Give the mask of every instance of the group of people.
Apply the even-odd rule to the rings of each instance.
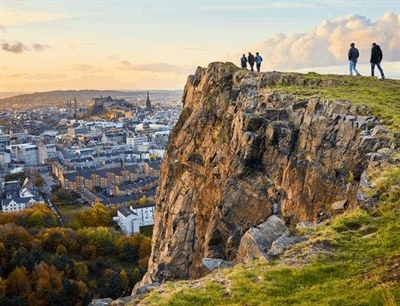
[[[381,66],[381,62],[383,58],[383,53],[379,45],[372,43],[371,55],[370,59],[371,69],[371,75],[373,78],[374,74],[375,66],[377,67],[381,75],[381,79],[384,80],[385,76],[383,70]],[[258,72],[260,72],[261,64],[263,60],[258,51],[255,56],[250,52],[248,52],[248,57],[244,53],[240,60],[242,68],[247,69],[247,62],[249,65],[251,71],[254,71],[254,64],[256,64],[256,68]],[[350,44],[350,48],[348,52],[349,65],[350,75],[353,75],[353,71],[357,76],[361,75],[356,68],[357,62],[359,56],[359,52],[354,43],[353,42]]]
[[[371,69],[371,75],[373,78],[374,74],[375,66],[377,67],[381,75],[381,79],[384,80],[385,76],[382,68],[380,64],[383,58],[383,53],[380,47],[380,46],[375,43],[372,43],[371,55],[370,59]],[[350,44],[350,48],[348,52],[349,65],[350,75],[353,75],[353,72],[358,76],[362,75],[356,69],[357,60],[359,56],[359,52],[354,43],[353,42]]]
[[[261,64],[263,60],[261,56],[260,57],[259,52],[256,52],[256,56],[255,56],[250,52],[249,51],[247,58],[244,53],[241,59],[241,67],[247,69],[247,63],[249,64],[251,72],[252,71],[254,71],[254,64],[256,64],[256,68],[258,72],[260,72]]]

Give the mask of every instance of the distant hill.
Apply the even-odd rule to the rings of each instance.
[[[115,98],[123,98],[128,101],[129,99],[144,95],[147,91],[127,91],[105,90],[56,90],[58,91],[38,92],[18,95],[0,99],[0,111],[8,109],[31,109],[52,106],[56,106],[61,107],[65,106],[67,102],[72,101],[76,98],[78,105],[86,105],[92,97],[109,96]],[[151,92],[163,93],[162,92],[168,93],[173,91],[152,90]]]

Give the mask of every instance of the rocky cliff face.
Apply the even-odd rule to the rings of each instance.
[[[375,118],[367,115],[366,107],[358,107],[342,101],[330,101],[318,99],[295,101],[294,96],[277,93],[270,89],[272,84],[295,84],[307,86],[330,86],[332,81],[305,81],[301,74],[254,73],[241,69],[230,63],[212,63],[206,68],[197,68],[195,75],[189,77],[183,95],[184,107],[178,122],[170,136],[169,143],[162,166],[160,183],[157,198],[152,252],[147,273],[142,283],[172,279],[197,278],[203,273],[202,258],[218,258],[230,261],[237,260],[238,248],[241,238],[248,229],[260,224],[273,214],[277,214],[288,223],[296,223],[300,221],[317,221],[331,214],[331,203],[346,199],[349,209],[359,204],[358,194],[362,175],[367,166],[372,152],[392,145],[389,140],[378,139],[381,128]]]

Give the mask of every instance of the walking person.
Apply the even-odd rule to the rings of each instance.
[[[355,44],[351,42],[350,47],[350,48],[348,52],[349,65],[350,75],[353,75],[353,71],[355,72],[357,76],[361,76],[360,75],[356,68],[357,60],[359,56],[359,52],[357,48],[355,48]]]
[[[248,53],[248,59],[247,57],[248,61],[249,65],[250,65],[251,71],[254,71],[254,67],[253,69],[254,65],[255,59],[254,55],[251,54],[251,52]]]
[[[259,52],[256,52],[256,56],[255,59],[257,71],[260,72],[261,63],[263,60],[261,56],[260,57]]]
[[[385,76],[380,64],[383,58],[383,54],[381,49],[380,46],[375,43],[372,43],[371,55],[370,59],[371,69],[371,75],[373,78],[374,74],[375,65],[377,66],[379,71],[380,71],[381,76],[381,80],[385,80]]]
[[[247,59],[244,53],[243,56],[241,58],[241,67],[247,69]]]

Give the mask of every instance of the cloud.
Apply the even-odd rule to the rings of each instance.
[[[7,42],[3,41],[1,43],[2,50],[7,52],[14,53],[21,53],[28,48],[22,43],[20,42],[15,42],[11,44]]]
[[[290,0],[291,1],[287,1],[279,0],[281,1],[255,2],[229,2],[225,3],[218,1],[214,3],[211,2],[206,5],[201,6],[200,8],[206,11],[211,11],[215,10],[216,11],[221,10],[226,11],[230,10],[231,11],[238,11],[261,10],[266,10],[276,8],[293,8],[302,7],[302,8],[306,7],[313,8],[317,3],[298,1],[298,2]]]
[[[275,36],[235,54],[235,55],[228,58],[237,64],[242,54],[249,51],[254,52],[260,52],[264,59],[263,64],[264,70],[292,70],[310,67],[324,67],[347,64],[347,53],[351,42],[355,43],[360,52],[359,62],[369,62],[370,51],[372,42],[375,42],[380,45],[383,51],[385,61],[400,61],[400,13],[396,14],[389,12],[382,16],[382,18],[374,23],[365,17],[357,15],[352,15],[331,21],[327,20],[323,21],[315,28],[306,33],[298,33],[289,35],[281,34],[276,34]]]
[[[36,51],[42,51],[48,48],[50,48],[50,46],[45,44],[34,43],[32,46],[33,50]]]
[[[1,41],[1,47],[4,51],[17,54],[23,53],[25,51],[30,51],[32,50],[37,52],[42,51],[48,48],[50,48],[50,46],[45,44],[34,43],[31,47],[29,47],[21,42],[16,41],[18,42],[9,43],[5,41]]]
[[[141,64],[131,64],[130,62],[126,61],[121,61],[118,67],[116,68],[122,70],[143,71],[147,72],[170,73],[174,73],[179,74],[186,73],[192,73],[195,68],[196,67],[188,67],[184,66],[172,65],[167,63],[159,62],[161,63]]]
[[[59,12],[47,10],[48,11],[32,9],[28,4],[21,1],[15,1],[13,6],[11,2],[2,3],[2,25],[11,26],[15,26],[32,24],[40,22],[49,22],[69,20],[71,18],[67,15]]]
[[[71,69],[75,71],[86,73],[90,73],[102,71],[103,70],[95,66],[87,64],[76,64],[78,65],[74,65]]]

